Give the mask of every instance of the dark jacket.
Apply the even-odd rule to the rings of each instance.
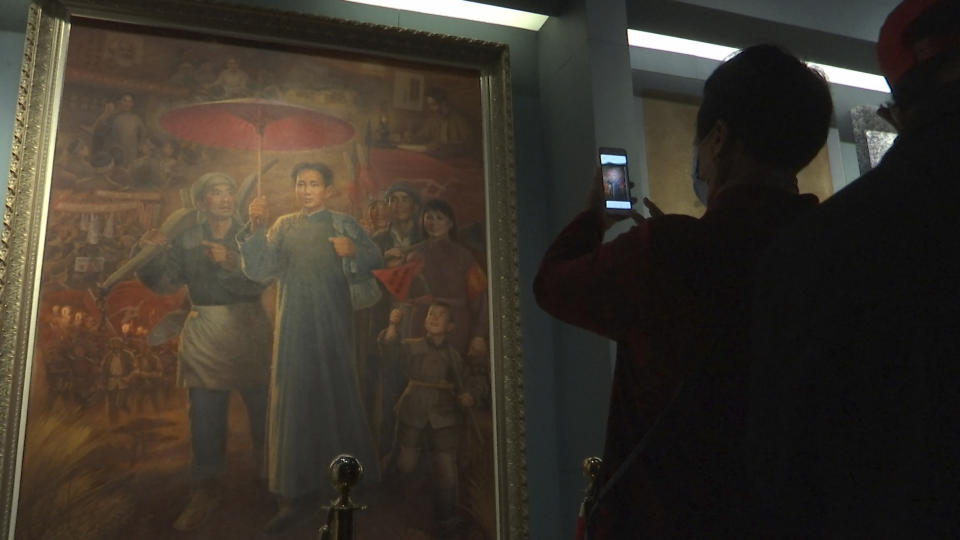
[[[743,416],[748,344],[749,294],[755,261],[774,233],[816,203],[816,198],[760,186],[739,186],[720,192],[703,218],[669,215],[647,220],[602,246],[602,225],[594,214],[580,214],[558,237],[545,256],[533,287],[539,304],[557,318],[618,341],[618,347],[601,475],[601,499],[590,521],[591,538],[612,539],[738,536],[735,515],[743,504],[740,438]],[[637,458],[628,457],[646,435],[645,448]],[[651,431],[669,403],[669,411]]]
[[[753,482],[764,504],[757,522],[775,530],[801,537],[960,538],[960,351],[960,92],[955,92],[917,117],[874,169],[831,198],[774,244],[758,275],[754,331],[758,358],[754,371],[749,436]]]

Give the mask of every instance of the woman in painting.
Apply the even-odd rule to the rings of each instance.
[[[424,204],[419,223],[424,240],[414,247],[408,258],[424,260],[420,280],[415,281],[412,296],[429,297],[450,306],[452,318],[456,325],[449,336],[450,342],[461,355],[477,358],[485,356],[487,351],[488,322],[487,317],[486,275],[471,252],[457,241],[456,221],[452,207],[442,199],[431,199]],[[417,302],[412,319],[419,321],[425,318],[429,302]],[[423,335],[421,330],[416,337]]]
[[[368,478],[377,476],[376,459],[354,367],[354,336],[350,282],[383,264],[380,251],[353,217],[327,209],[325,203],[332,193],[333,172],[323,163],[303,163],[292,169],[295,191],[301,210],[278,218],[269,231],[264,230],[267,217],[266,197],[258,197],[249,205],[250,227],[239,236],[244,273],[259,282],[278,281],[278,287],[273,376],[268,421],[268,459],[269,489],[281,497],[279,511],[264,529],[267,534],[280,534],[314,513],[327,480],[328,464],[340,453],[354,454],[367,468]]]

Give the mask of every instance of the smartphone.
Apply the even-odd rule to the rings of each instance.
[[[626,212],[632,209],[626,150],[621,148],[601,147],[599,151],[599,158],[601,169],[601,181],[605,196],[606,210],[616,212]]]

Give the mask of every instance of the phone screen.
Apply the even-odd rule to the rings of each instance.
[[[617,149],[601,149],[600,156],[601,174],[607,209],[614,210],[631,210],[631,205],[627,168],[627,157],[625,151]]]

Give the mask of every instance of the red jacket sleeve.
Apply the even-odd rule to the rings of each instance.
[[[650,231],[648,222],[644,221],[607,243],[603,243],[603,226],[598,216],[590,211],[577,216],[558,236],[545,254],[534,282],[535,297],[541,308],[560,320],[618,341],[637,324],[649,305],[645,288],[649,287]]]

